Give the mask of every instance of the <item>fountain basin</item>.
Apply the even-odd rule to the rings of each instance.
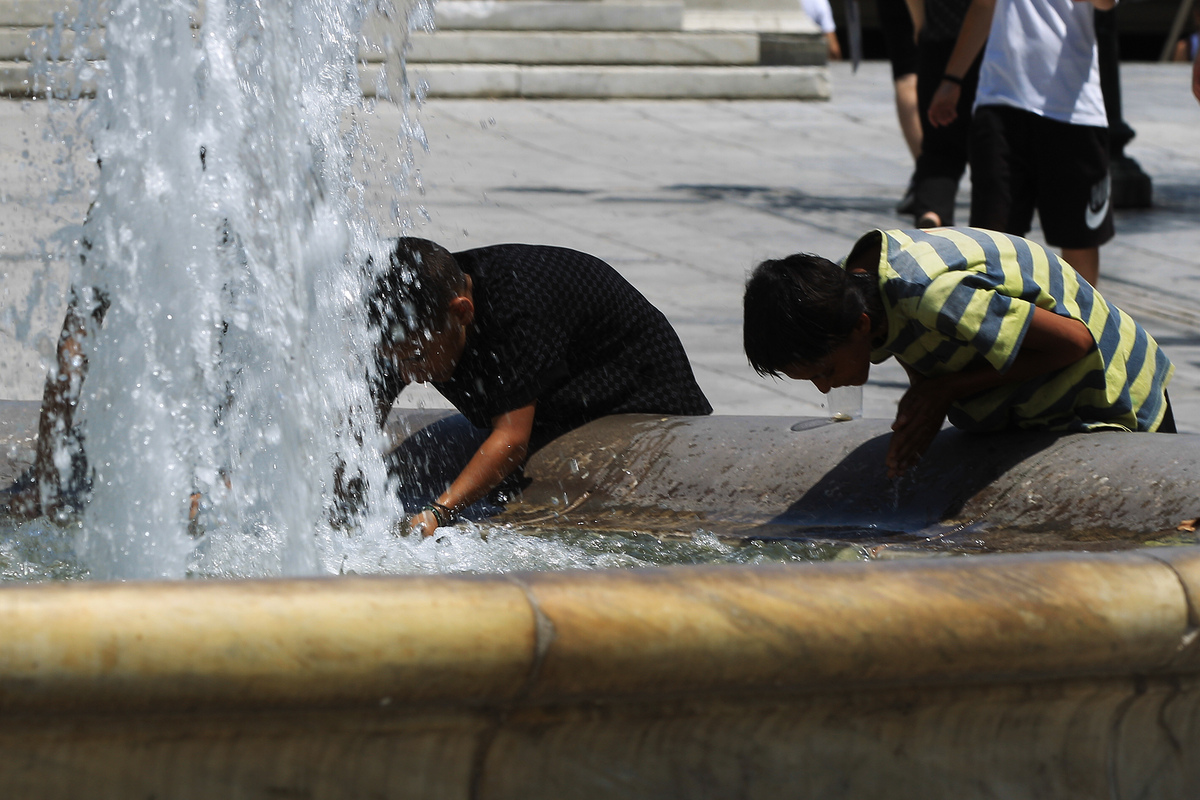
[[[814,539],[863,545],[877,554],[944,549],[969,552],[1123,548],[1174,537],[1180,523],[1200,516],[1200,437],[1192,435],[1101,433],[1080,435],[1010,432],[981,436],[943,429],[919,466],[897,483],[888,479],[883,465],[891,430],[887,420],[840,422],[811,418],[717,416],[681,418],[623,415],[598,420],[561,437],[529,458],[519,499],[494,519],[537,530],[580,528],[617,532],[636,530],[663,536],[690,536],[700,529],[731,540]],[[408,461],[422,466],[404,477],[421,498],[438,493],[477,444],[465,419],[447,412],[414,412],[391,420],[391,432]],[[458,452],[440,450],[449,439],[459,442]]]
[[[523,497],[500,518],[542,527],[584,525],[619,531],[643,528],[636,509],[659,507],[646,525],[665,534],[706,525],[726,536],[815,535],[863,541],[841,527],[885,507],[898,513],[895,537],[954,540],[955,530],[1023,549],[1050,543],[1127,548],[1118,552],[1026,552],[963,558],[469,576],[156,583],[71,583],[0,586],[0,767],[13,796],[32,797],[706,797],[1192,797],[1200,786],[1200,607],[1200,547],[1139,547],[1192,506],[1197,442],[1191,436],[1117,435],[983,439],[944,434],[916,484],[889,496],[873,479],[883,423],[850,423],[791,431],[794,420],[719,418],[686,420],[606,419],[561,438],[530,459]],[[412,440],[447,417],[413,415],[400,422]],[[1041,526],[1074,518],[1086,525],[1049,534]],[[1143,520],[1123,538],[1114,531],[1125,516]]]
[[[525,574],[511,576],[12,586],[0,588],[0,765],[13,797],[660,797],[681,796],[958,797],[1193,796],[1200,783],[1200,656],[1196,643],[1200,548],[1153,548],[1113,554],[1040,554],[894,562]]]

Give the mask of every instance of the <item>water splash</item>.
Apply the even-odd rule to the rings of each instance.
[[[282,0],[269,4],[208,0],[203,9],[185,0],[82,0],[78,18],[60,18],[43,41],[39,85],[83,131],[101,166],[86,223],[62,235],[75,254],[71,279],[86,316],[104,306],[103,323],[87,323],[88,372],[78,410],[94,487],[81,524],[60,527],[44,519],[13,526],[0,521],[0,578],[27,580],[54,578],[241,577],[330,573],[488,572],[832,557],[823,550],[767,542],[732,548],[708,533],[666,544],[652,537],[569,532],[551,541],[499,526],[462,524],[433,540],[393,535],[403,511],[386,476],[367,386],[372,338],[360,299],[372,276],[364,265],[387,263],[381,230],[400,231],[415,227],[398,198],[422,190],[414,153],[427,145],[415,115],[425,88],[411,81],[403,60],[407,31],[432,24],[431,3],[415,2],[403,9],[337,0]],[[361,97],[359,45],[387,55],[374,91],[401,109],[396,148],[373,147],[367,129],[375,102]],[[346,527],[332,525],[337,474],[362,479],[366,510]],[[57,458],[65,480],[73,465],[65,445]],[[79,191],[81,179],[64,175],[59,192]],[[91,61],[102,33],[105,62]],[[94,87],[95,101],[80,99]]]
[[[76,54],[60,72],[44,71],[47,93],[74,97],[93,79],[98,89],[87,129],[101,167],[96,195],[81,236],[81,257],[71,280],[87,303],[107,305],[102,324],[90,325],[86,351],[90,367],[78,410],[94,485],[76,550],[96,577],[180,577],[211,551],[238,551],[247,562],[234,570],[261,574],[311,574],[324,570],[320,543],[326,536],[337,468],[362,477],[369,514],[358,520],[360,536],[379,536],[402,514],[387,485],[367,385],[370,335],[360,299],[368,276],[364,263],[386,264],[377,215],[367,214],[363,178],[354,176],[354,144],[363,131],[346,120],[364,111],[356,52],[374,4],[307,0],[262,4],[209,0],[203,9],[181,0],[113,0],[102,7],[86,1],[70,27],[78,43],[103,26],[104,70]],[[401,68],[397,90],[410,105],[412,93]],[[191,516],[196,497],[204,525],[200,538]],[[418,127],[409,121],[399,135],[412,140]]]

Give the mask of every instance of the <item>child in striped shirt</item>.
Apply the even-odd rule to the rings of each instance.
[[[744,345],[749,362],[759,374],[811,381],[821,390],[866,383],[871,364],[895,355],[910,377],[910,387],[900,401],[887,457],[889,476],[898,476],[916,463],[947,419],[960,430],[989,431],[1011,428],[1068,431],[1114,430],[1175,432],[1175,425],[1165,390],[1175,368],[1156,343],[1132,318],[1108,302],[1057,255],[1024,238],[985,230],[961,229],[872,231],[859,240],[841,267],[819,256],[799,255],[762,262],[749,279],[744,296]]]

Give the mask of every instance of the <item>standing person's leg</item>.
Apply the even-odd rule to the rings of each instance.
[[[973,103],[978,79],[980,59],[975,62],[963,77],[956,118],[950,125],[934,127],[928,119],[929,108],[955,44],[954,40],[932,40],[923,35],[918,44],[918,97],[923,133],[922,149],[914,176],[915,199],[914,217],[917,227],[951,226],[955,224],[954,213],[957,190],[968,159],[968,142]]]
[[[1031,225],[1036,195],[1036,174],[1028,156],[1037,149],[1031,122],[1037,115],[1009,107],[988,105],[977,108],[972,119],[969,138],[970,161],[972,181],[970,226],[1020,235],[1027,233]]]
[[[1099,247],[1087,248],[1069,248],[1063,247],[1061,251],[1062,258],[1069,264],[1086,280],[1094,287],[1098,284],[1100,269],[1100,260]]]
[[[915,162],[921,153],[923,137],[918,100],[918,77],[915,72],[902,75],[894,80],[895,102],[899,124],[907,146]]]
[[[1100,273],[1099,247],[1114,236],[1110,194],[1110,180],[1108,170],[1108,130],[1103,128],[1077,125],[1039,118],[1039,172],[1041,177],[1037,206],[1047,243],[1062,249],[1062,258],[1093,286],[1098,284]]]
[[[921,150],[921,124],[917,101],[917,49],[912,19],[905,0],[876,0],[878,15],[891,67],[898,122],[907,146],[915,162]],[[897,213],[906,214],[912,213],[912,180],[897,208]]]

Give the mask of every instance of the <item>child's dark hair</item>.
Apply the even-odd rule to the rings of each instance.
[[[379,329],[382,343],[396,343],[426,336],[428,332],[440,330],[444,323],[451,299],[466,292],[466,277],[449,251],[432,241],[413,237],[400,237],[390,255],[388,267],[377,276],[368,300],[368,317],[371,324]]]
[[[811,254],[797,254],[781,259],[763,261],[753,272],[747,282],[744,297],[744,350],[751,366],[761,375],[779,376],[784,368],[794,364],[814,364],[846,341],[863,313],[868,313],[874,327],[884,316],[875,274],[863,272],[850,273],[827,259]]]

